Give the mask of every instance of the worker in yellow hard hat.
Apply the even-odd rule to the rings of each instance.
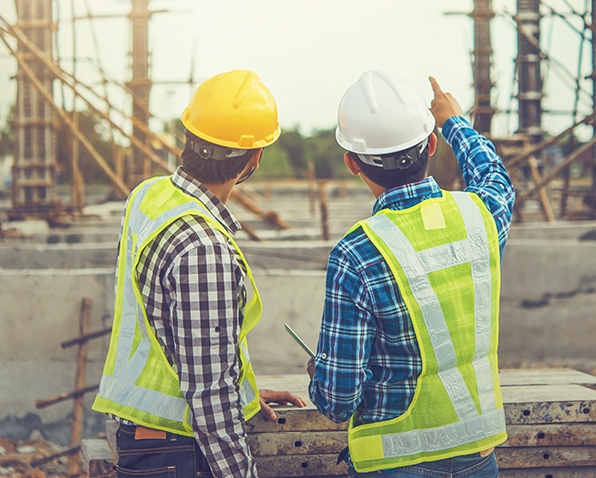
[[[434,95],[430,109],[421,93],[404,78],[384,71],[367,71],[345,93],[338,109],[337,143],[346,150],[344,160],[350,172],[360,177],[376,197],[371,217],[355,224],[332,250],[328,262],[325,301],[317,351],[307,367],[312,379],[308,388],[312,402],[326,416],[336,422],[348,421],[348,447],[339,455],[348,465],[348,477],[403,478],[412,477],[497,478],[499,472],[493,448],[506,440],[505,416],[499,383],[497,354],[501,260],[511,223],[515,196],[513,184],[493,145],[469,125],[457,100],[430,78]],[[462,171],[466,190],[450,192],[442,189],[427,172],[430,157],[436,152],[437,140],[435,125],[442,129],[442,134],[453,149]]]
[[[260,319],[262,307],[260,297],[249,266],[233,237],[241,227],[225,204],[235,185],[244,180],[258,167],[264,147],[273,143],[280,135],[275,99],[256,74],[242,69],[214,76],[199,86],[182,116],[186,137],[182,166],[170,176],[150,179],[139,185],[128,198],[122,223],[118,260],[113,332],[101,382],[93,408],[113,416],[119,423],[117,438],[119,459],[116,470],[119,477],[141,476],[145,477],[176,476],[257,477],[257,470],[248,445],[245,421],[260,411],[275,421],[276,415],[267,404],[271,402],[304,406],[306,402],[292,393],[258,390],[248,351],[247,334]],[[252,285],[252,297],[247,296],[247,281]]]

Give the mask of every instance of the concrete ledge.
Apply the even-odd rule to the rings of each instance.
[[[507,243],[504,255],[502,269],[502,299],[538,300],[547,295],[563,295],[594,288],[596,284],[596,242],[590,241],[583,242],[570,240],[526,240],[512,240]]]

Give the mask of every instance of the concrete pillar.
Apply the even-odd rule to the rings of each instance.
[[[152,83],[149,77],[148,27],[148,23],[152,13],[148,9],[149,0],[131,0],[131,10],[130,14],[132,42],[131,61],[132,78],[127,84],[131,91],[133,102],[133,118],[148,127],[149,115],[149,99]],[[152,164],[150,158],[133,146],[131,160],[128,173],[128,185],[133,187],[152,175]],[[137,126],[133,125],[133,135],[143,142],[147,142],[147,135]]]
[[[15,144],[14,161],[12,169],[12,213],[16,218],[23,214],[33,215],[46,213],[53,205],[55,197],[55,188],[54,175],[56,163],[54,119],[51,106],[35,88],[28,77],[19,69],[17,76],[17,99],[15,111]],[[53,49],[53,37],[55,26],[52,21],[52,0],[16,0],[15,4],[18,18],[17,25],[35,45],[51,57]],[[19,44],[18,54],[24,55],[25,59],[47,90],[52,91],[54,77],[46,66],[40,61],[33,58],[26,48]]]
[[[471,15],[474,21],[474,57],[473,68],[475,95],[475,103],[474,126],[476,130],[483,134],[490,134],[491,122],[495,110],[491,105],[491,90],[493,86],[491,79],[491,63],[492,47],[490,33],[490,22],[494,15],[492,8],[492,0],[474,0],[474,9]]]
[[[540,0],[517,0],[517,13],[515,17],[518,27],[518,49],[517,64],[519,89],[517,98],[519,103],[519,133],[530,135],[533,142],[540,142],[544,135],[541,123],[542,110],[541,101],[543,96],[541,70],[540,31],[540,22],[541,16],[539,10]]]

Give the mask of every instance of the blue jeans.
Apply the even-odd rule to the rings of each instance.
[[[348,460],[349,469],[348,474],[349,478],[363,477],[388,478],[421,478],[425,477],[444,478],[498,478],[498,469],[494,451],[486,457],[482,457],[477,453],[438,461],[421,463],[417,465],[390,469],[360,474],[355,471],[352,465]]]
[[[169,433],[165,433],[165,438],[135,439],[136,426],[121,424],[116,434],[118,453],[118,463],[116,467],[117,478],[183,478],[212,477],[210,469],[194,438]]]

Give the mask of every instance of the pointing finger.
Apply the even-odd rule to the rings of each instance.
[[[429,75],[429,80],[431,84],[431,86],[435,95],[442,92],[442,90],[440,86],[434,77],[430,76]]]

